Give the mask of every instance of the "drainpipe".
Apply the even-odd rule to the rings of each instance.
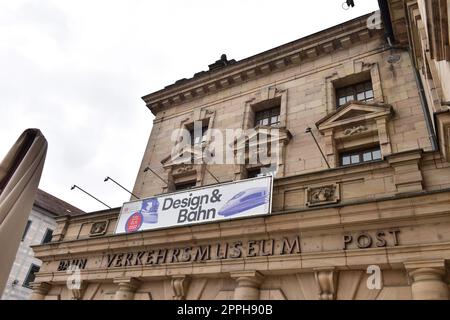
[[[429,138],[431,142],[432,147],[432,151],[434,152],[439,150],[439,146],[432,121],[429,106],[425,94],[424,86],[419,72],[416,67],[413,66],[414,70],[415,79],[417,84],[419,88],[419,95],[421,102],[422,109],[425,116],[426,124],[427,129],[429,134]],[[413,61],[413,55],[410,49],[408,51],[410,55],[411,60]]]
[[[423,112],[425,117],[425,121],[430,140],[432,147],[432,151],[434,152],[439,150],[439,145],[438,145],[434,127],[433,125],[429,107],[425,94],[424,86],[418,70],[415,66],[413,66],[415,79],[418,87],[419,87],[419,95]],[[388,0],[378,0],[381,16],[382,21],[385,29],[385,37],[390,49],[406,49],[403,47],[394,46],[395,40],[389,7]],[[411,61],[413,61],[413,55],[409,46],[407,49],[410,56]],[[411,37],[409,41],[411,44]]]
[[[393,29],[388,1],[386,0],[378,0],[381,16],[385,31],[385,38],[391,48],[395,42],[395,39]]]

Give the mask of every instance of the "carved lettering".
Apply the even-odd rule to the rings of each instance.
[[[203,247],[202,246],[198,247],[194,260],[197,261],[206,261],[211,259],[210,252],[211,245],[208,245]]]
[[[243,245],[241,241],[238,241],[233,244],[231,248],[230,258],[235,259],[241,258],[242,256],[242,245]]]
[[[270,256],[274,255],[274,248],[275,240],[273,239],[269,239],[271,240],[262,240],[260,243],[260,255],[263,256]],[[269,243],[269,246],[267,246],[267,243]]]
[[[387,245],[387,243],[385,239],[385,232],[381,231],[378,231],[376,235],[377,241],[376,246],[380,248],[382,247],[386,247]]]
[[[247,257],[255,257],[257,254],[255,244],[256,246],[256,241],[249,241],[247,245]]]
[[[343,250],[353,249],[384,248],[390,246],[399,246],[399,238],[400,230],[397,228],[386,231],[382,230],[374,232],[365,232],[350,233],[344,234],[343,239]]]
[[[291,244],[288,238],[284,238],[281,253],[281,255],[289,254],[289,255],[293,254],[297,254],[301,253],[300,245],[300,241],[299,237],[296,237],[294,241]]]
[[[142,258],[144,257],[145,253],[146,252],[138,252],[136,256],[136,259],[134,265],[137,266],[141,266],[143,265]]]

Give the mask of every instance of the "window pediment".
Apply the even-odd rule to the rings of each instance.
[[[263,141],[268,144],[274,143],[276,142],[282,145],[288,144],[292,137],[290,131],[285,128],[281,128],[266,126],[257,126],[253,131],[252,129],[250,134],[242,136],[235,141],[235,151],[245,150],[244,149],[249,146],[258,146],[260,140],[257,138],[260,134],[265,136],[267,138]]]
[[[392,154],[389,129],[389,122],[394,113],[392,106],[387,104],[373,104],[361,102],[350,102],[317,122],[316,125],[320,133],[324,136],[325,144],[325,154],[331,166],[336,167],[339,165],[339,154],[345,152],[377,146],[381,149],[382,157]]]
[[[385,104],[371,104],[359,102],[350,102],[317,122],[316,125],[318,129],[322,132],[326,130],[340,127],[344,127],[353,124],[374,122],[380,118],[390,118],[393,114],[393,109],[391,105]]]

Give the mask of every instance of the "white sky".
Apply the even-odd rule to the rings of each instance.
[[[378,9],[377,0],[355,0],[356,7],[345,12],[342,7],[343,0],[280,0],[276,1],[258,0],[221,1],[215,0],[163,0],[159,1],[127,0],[118,1],[20,0],[0,0],[0,120],[0,160],[26,128],[39,128],[47,138],[49,146],[40,188],[86,211],[101,210],[105,207],[76,190],[70,191],[71,185],[77,184],[113,207],[121,206],[130,196],[110,182],[104,184],[103,179],[109,175],[128,188],[132,189],[152,126],[153,117],[140,97],[162,88],[182,78],[191,78],[194,73],[205,70],[225,52],[229,59],[242,59]]]

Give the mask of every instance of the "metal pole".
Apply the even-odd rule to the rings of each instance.
[[[133,196],[137,199],[139,200],[140,198],[124,187],[116,181],[110,177],[106,177],[104,181],[105,182],[109,181],[110,180],[124,190]]]
[[[221,183],[215,175],[211,173],[212,172],[208,169],[206,163],[205,165],[205,170],[215,179],[217,183]]]
[[[74,190],[76,188],[83,192],[94,199],[110,209],[112,209],[112,208],[100,200],[84,190],[76,185],[75,185],[73,186],[72,186],[71,190]]]
[[[305,131],[305,133],[310,133],[314,140],[316,145],[318,148],[329,169],[331,169],[331,168],[321,148],[313,133],[311,128],[308,127]]]
[[[146,167],[144,171],[145,172],[149,171],[153,173],[156,176],[167,185],[169,185],[167,181],[165,180],[155,172],[149,167]]]

